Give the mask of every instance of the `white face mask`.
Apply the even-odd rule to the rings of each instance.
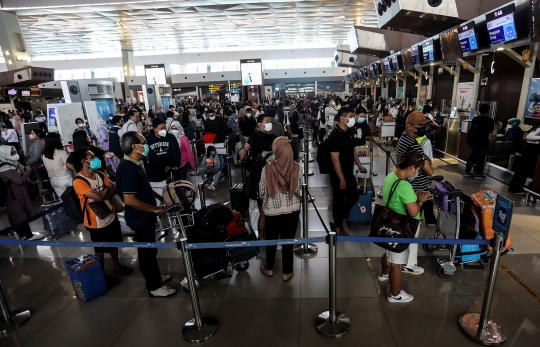
[[[349,118],[347,125],[347,127],[351,128],[352,127],[353,127],[355,123],[355,119],[353,118]]]
[[[84,123],[79,123],[78,126],[79,127],[81,128],[85,126]]]
[[[264,127],[266,132],[270,132],[272,129],[272,123],[267,123],[263,125],[265,126]]]
[[[407,178],[408,181],[412,181],[418,177],[418,173],[416,170],[415,173]]]
[[[178,131],[180,130],[171,130],[171,133],[176,136],[178,136],[180,132]]]
[[[164,137],[166,136],[166,130],[162,130],[158,131],[159,136]]]
[[[247,117],[251,117],[252,115],[253,114],[249,113],[248,112]]]
[[[19,154],[16,154],[11,156],[11,160],[16,161],[18,161],[20,158]]]
[[[213,121],[214,119],[215,121],[215,116],[212,116],[208,118]]]

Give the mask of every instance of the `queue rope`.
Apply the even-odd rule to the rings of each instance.
[[[377,145],[380,149],[384,151],[387,156],[390,157],[391,160],[395,167],[397,167],[397,165],[394,159],[391,154],[391,151],[388,150],[384,148],[378,143],[375,141],[370,141]]]
[[[37,214],[18,223],[12,225],[2,230],[0,230],[0,236],[10,232],[35,220],[62,207],[64,205],[60,204],[58,204]]]
[[[210,176],[203,180],[203,185],[205,185],[211,182],[216,175],[221,174],[221,173],[225,167],[229,164],[229,159],[233,158],[236,155],[242,150],[243,150],[245,145],[244,145],[235,152],[229,156],[225,158],[225,163],[214,173]]]

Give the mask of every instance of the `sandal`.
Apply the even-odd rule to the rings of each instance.
[[[292,273],[288,274],[283,274],[282,278],[284,282],[287,282],[288,281],[293,277],[294,273],[293,271]]]
[[[340,228],[336,228],[336,231],[337,235],[342,236],[349,236],[348,232],[345,230]]]
[[[274,271],[272,270],[268,270],[266,265],[261,265],[260,268],[261,273],[262,273],[268,277],[272,277],[273,276],[273,272],[272,275],[268,274],[267,271]]]
[[[125,266],[121,265],[119,269],[113,271],[116,273],[118,273],[124,275],[130,275],[133,271],[134,270],[130,268]]]

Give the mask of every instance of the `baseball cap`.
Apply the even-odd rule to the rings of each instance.
[[[413,111],[407,118],[406,123],[411,124],[416,124],[420,125],[427,124],[429,121],[422,112],[418,111]]]

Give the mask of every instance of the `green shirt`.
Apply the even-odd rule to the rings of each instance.
[[[391,189],[393,185],[398,179],[398,178],[394,171],[384,178],[382,190],[383,192],[383,200],[386,205],[392,210],[398,214],[407,215],[405,204],[412,203],[417,201],[417,196],[414,191],[411,185],[407,180],[403,180],[399,182],[393,195],[392,200],[388,204],[388,198],[390,194]],[[420,213],[413,218],[421,221]]]

